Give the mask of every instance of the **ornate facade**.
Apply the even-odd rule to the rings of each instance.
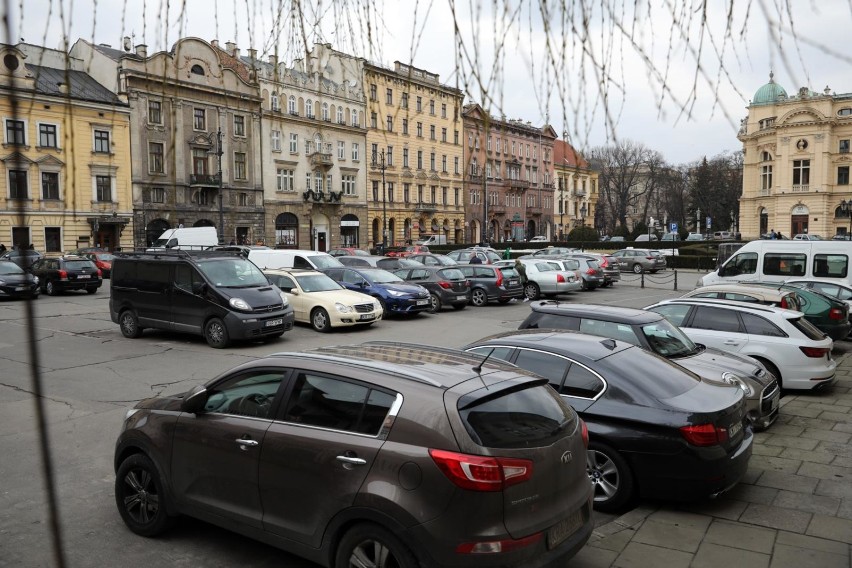
[[[582,156],[568,142],[561,140],[554,140],[554,168],[556,180],[555,207],[554,212],[557,229],[554,238],[562,241],[574,227],[595,226],[595,217],[598,199],[598,174]]]

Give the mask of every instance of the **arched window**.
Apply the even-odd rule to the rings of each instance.
[[[275,246],[286,248],[298,248],[298,218],[293,213],[281,213],[276,217],[275,224]]]
[[[191,73],[194,74],[203,76],[205,75],[203,67],[200,65],[196,64],[191,67]]]
[[[321,113],[322,111],[322,120],[327,121],[331,120],[330,119],[329,111],[329,107],[328,103],[323,103]]]
[[[278,93],[272,92],[270,102],[271,110],[275,111],[279,111],[280,109],[280,105]]]
[[[323,153],[324,149],[323,148],[323,143],[322,138],[320,134],[316,134],[314,138],[314,151],[318,153]]]
[[[340,124],[345,124],[344,119],[344,114],[343,107],[338,105],[337,110],[337,122]]]
[[[351,120],[352,126],[359,126],[359,122],[358,113],[357,109],[353,108],[351,111]]]
[[[294,95],[290,95],[288,99],[288,112],[293,115],[297,114],[296,102],[296,98]]]
[[[309,98],[306,102],[306,117],[310,118],[314,118],[313,105],[313,101]]]

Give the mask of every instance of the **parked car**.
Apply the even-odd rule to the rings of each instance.
[[[793,238],[793,240],[803,240],[818,241],[825,240],[822,236],[814,234],[796,234]]]
[[[470,283],[471,297],[471,304],[477,307],[481,307],[492,301],[496,301],[504,304],[514,299],[523,298],[524,290],[519,277],[513,266],[505,267],[498,267],[494,265],[473,265],[461,265],[457,267]]]
[[[420,254],[429,253],[429,247],[425,245],[407,245],[409,246],[397,247],[392,247],[387,250],[386,255],[393,257],[407,257],[414,254]]]
[[[791,285],[774,283],[752,283],[761,288],[765,288],[782,293],[796,293],[799,305],[798,310],[804,313],[806,319],[812,324],[835,341],[846,339],[852,329],[852,324],[849,319],[849,305],[845,302],[827,295],[815,289],[809,289]]]
[[[391,271],[401,268],[412,267],[420,267],[424,265],[416,261],[406,258],[372,255],[365,256],[361,255],[358,256],[340,256],[335,258],[344,266],[367,268],[380,268]]]
[[[609,242],[625,242],[625,237],[623,236],[612,236],[609,240]]]
[[[31,273],[24,270],[14,262],[7,260],[0,260],[0,298],[21,298],[25,297],[38,298],[40,293],[39,278]]]
[[[680,237],[679,233],[675,232],[668,232],[663,235],[660,239],[661,242],[676,242],[680,241]]]
[[[454,266],[459,264],[459,263],[446,255],[430,253],[423,253],[419,254],[413,254],[406,258],[420,263],[426,266]]]
[[[370,256],[369,252],[358,248],[352,247],[343,247],[330,249],[327,252],[329,255],[337,257],[344,256]]]
[[[638,235],[635,239],[636,242],[642,242],[657,241],[659,240],[656,234],[651,233],[649,234],[642,234]]]
[[[665,257],[659,251],[651,249],[633,249],[629,248],[616,251],[610,255],[617,259],[620,271],[629,271],[636,274],[640,274],[646,271],[653,273],[665,269],[667,265]]]
[[[384,269],[343,267],[345,268],[330,268],[322,271],[348,289],[367,294],[377,299],[381,305],[385,317],[392,314],[413,315],[431,309],[430,293],[422,286],[406,283],[398,276]]]
[[[750,357],[737,355],[695,343],[682,331],[660,314],[654,312],[621,307],[586,304],[572,304],[554,301],[531,302],[531,312],[517,329],[563,329],[625,341],[662,356],[711,382],[736,385],[744,391],[746,398],[748,420],[757,429],[766,429],[777,419],[779,411],[780,389],[777,380],[761,363]]]
[[[243,257],[248,258],[252,250],[273,250],[269,247],[264,245],[246,245],[230,244],[228,245],[219,245],[207,248],[207,250],[215,251],[234,252],[240,253]]]
[[[544,236],[538,235],[540,236],[535,236],[531,238],[528,242],[548,242],[548,238]]]
[[[86,252],[79,255],[92,261],[101,271],[103,278],[110,278],[111,272],[111,264],[114,258],[113,254],[108,252],[96,251],[94,252]]]
[[[799,296],[795,290],[786,291],[773,288],[755,286],[753,282],[745,284],[726,283],[703,286],[682,294],[682,298],[708,298],[723,299],[781,307],[781,308],[802,311]]]
[[[155,536],[169,529],[178,514],[193,516],[281,548],[323,566],[409,568],[420,566],[525,566],[563,565],[584,545],[592,532],[591,489],[585,472],[586,428],[575,412],[538,377],[499,361],[448,349],[418,345],[366,343],[255,358],[187,392],[144,400],[126,413],[114,451],[115,503],[126,526],[138,535]],[[515,415],[524,416],[523,428],[516,428]]]
[[[590,291],[603,286],[605,279],[604,272],[600,265],[600,260],[596,257],[589,255],[576,253],[565,257],[568,259],[573,259],[578,260],[580,264],[579,271],[581,278],[582,286],[582,290],[586,291]]]
[[[458,267],[431,267],[422,266],[415,268],[401,268],[393,272],[406,282],[424,287],[429,291],[431,304],[429,312],[438,313],[444,305],[450,305],[457,310],[464,309],[469,303],[471,296],[471,290],[470,283]]]
[[[584,255],[596,259],[603,273],[603,282],[600,287],[609,287],[621,279],[619,263],[617,259],[611,255],[607,254],[589,253],[581,253]]]
[[[826,295],[840,300],[845,302],[852,307],[852,287],[830,280],[825,280],[813,278],[811,279],[804,279],[800,280],[794,279],[786,281],[785,283],[794,286],[807,289],[812,289],[820,292]]]
[[[13,262],[25,270],[29,270],[35,262],[43,256],[40,252],[30,249],[10,249],[1,254],[0,255],[0,260],[7,260]]]
[[[310,324],[315,331],[326,332],[335,327],[368,326],[382,318],[383,314],[380,303],[372,297],[362,293],[345,289],[338,283],[322,272],[300,269],[272,269],[263,271],[269,281],[280,289],[285,295],[294,312],[295,321]]]
[[[554,257],[560,255],[572,254],[573,253],[578,252],[576,248],[553,246],[549,246],[538,250],[528,255],[521,256],[520,258],[547,256]]]
[[[30,269],[31,273],[39,278],[39,282],[42,290],[51,296],[61,293],[74,290],[84,290],[90,294],[96,293],[101,286],[103,281],[101,272],[91,260],[80,256],[72,255],[55,257],[43,257],[33,263]]]
[[[538,300],[542,296],[553,296],[582,289],[582,282],[578,279],[573,271],[563,271],[549,261],[541,259],[521,259],[526,269],[527,282],[524,288],[524,296],[530,300]]]
[[[776,377],[782,389],[801,390],[821,389],[835,382],[836,363],[831,356],[833,341],[807,321],[801,312],[750,303],[700,298],[679,298],[663,301],[645,308],[663,315],[687,334],[694,342],[757,359]]]
[[[686,241],[702,241],[706,240],[704,235],[700,233],[689,233],[687,236]]]
[[[481,248],[473,248],[469,249],[458,249],[450,252],[446,255],[460,264],[469,264],[471,257],[475,255],[479,257],[483,264],[490,264],[501,259],[500,255],[491,249]]]
[[[500,333],[471,344],[464,349],[483,355],[500,358],[546,378],[588,425],[590,441],[587,456],[587,471],[595,491],[595,509],[608,512],[621,509],[638,494],[644,497],[684,500],[701,498],[718,494],[734,486],[746,472],[752,450],[753,434],[745,419],[746,411],[743,392],[740,388],[709,383],[696,375],[656,355],[626,342],[573,332],[548,330],[526,330]]]

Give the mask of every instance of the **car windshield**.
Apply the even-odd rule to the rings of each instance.
[[[96,268],[91,261],[85,260],[76,260],[72,261],[66,261],[63,266],[67,269],[75,270],[88,269],[94,269]]]
[[[206,277],[217,286],[232,288],[246,288],[268,286],[269,282],[264,274],[251,262],[242,258],[206,260],[199,262],[199,267]]]
[[[698,348],[685,334],[685,333],[665,319],[654,323],[641,326],[641,330],[648,342],[654,352],[668,358],[685,356],[695,353]]]
[[[99,261],[110,262],[114,260],[114,256],[112,254],[104,253],[98,253],[94,255]]]
[[[11,262],[0,262],[0,275],[20,274],[24,273],[23,269],[18,266],[18,265]]]
[[[319,269],[336,268],[345,266],[338,260],[336,258],[329,255],[317,255],[309,257],[311,262]]]
[[[307,293],[316,292],[321,292],[342,289],[342,286],[325,274],[316,274],[314,275],[305,275],[296,277],[297,282],[303,291]]]
[[[375,283],[405,283],[399,276],[387,271],[378,269],[380,270],[366,270],[362,271],[365,277],[366,277]]]

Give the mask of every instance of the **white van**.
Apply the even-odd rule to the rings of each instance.
[[[428,235],[423,239],[417,241],[416,244],[421,245],[447,245],[447,235]]]
[[[699,286],[725,282],[743,282],[758,281],[781,282],[794,278],[820,278],[848,285],[852,282],[849,273],[849,259],[852,254],[852,243],[840,241],[799,241],[760,240],[747,243],[736,251],[719,269],[700,278],[698,284]]]
[[[324,252],[309,250],[285,249],[250,249],[247,258],[261,269],[302,268],[314,270],[322,270],[328,268],[337,268],[345,266],[334,257]]]
[[[216,227],[196,227],[169,229],[163,232],[151,248],[146,250],[153,251],[167,249],[180,249],[203,250],[218,245],[218,237]]]

